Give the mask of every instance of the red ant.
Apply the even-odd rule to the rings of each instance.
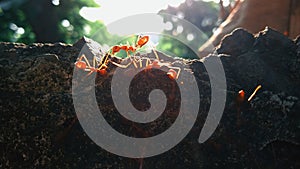
[[[141,36],[143,37],[139,37],[137,43],[136,42],[135,46],[131,46],[125,45],[120,46],[116,45],[118,46],[113,46],[112,51],[112,53],[113,55],[121,50],[123,50],[127,52],[128,53],[129,51],[134,52],[135,52],[137,48],[140,48],[146,44],[149,40],[149,36]]]
[[[109,62],[110,62],[115,65],[122,68],[126,68],[133,63],[133,64],[136,68],[140,67],[141,68],[143,67],[142,63],[142,59],[135,59],[137,58],[131,56],[130,53],[135,53],[137,49],[138,49],[144,46],[149,40],[149,36],[139,36],[135,45],[132,46],[128,45],[118,45],[114,46],[109,50],[112,52],[107,52],[104,56],[100,58],[100,61],[97,61],[96,57],[93,58],[93,64],[91,65],[85,55],[83,55],[75,62],[75,66],[79,69],[80,69],[91,72],[87,75],[89,75],[94,72],[97,72],[101,74],[101,75],[105,75],[107,73],[106,69]],[[171,79],[178,79],[179,75],[181,69],[178,67],[171,67],[171,65],[167,63],[161,63],[159,58],[155,50],[153,50],[156,57],[155,61],[151,61],[148,57],[148,59],[146,59],[146,68],[161,68],[159,67],[165,66],[169,68],[169,70],[167,74]],[[129,57],[131,61],[126,65],[119,64],[111,60],[110,57],[122,50],[126,51],[127,55],[127,57]],[[177,73],[175,70],[173,69],[177,69]],[[139,63],[139,67],[138,65],[137,63]]]
[[[246,98],[245,99],[245,94],[244,90],[240,90],[238,93],[237,98],[237,102],[240,103],[244,102]],[[255,89],[254,91],[247,100],[249,103],[251,101],[259,89],[261,89],[262,86],[260,85],[258,85]]]
[[[237,115],[237,125],[240,126],[241,122],[241,114],[243,107],[244,109],[245,104],[248,104],[254,97],[258,91],[263,86],[259,85],[258,85],[253,92],[246,101],[246,98],[244,90],[240,90],[237,95],[236,99]]]

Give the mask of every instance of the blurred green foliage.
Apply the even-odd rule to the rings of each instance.
[[[38,42],[58,42],[73,43],[83,36],[89,36],[101,31],[102,37],[101,41],[105,41],[111,37],[105,28],[104,24],[98,21],[94,22],[89,21],[80,16],[79,12],[82,7],[97,7],[98,5],[92,0],[0,0],[0,41],[17,42],[29,43]]]
[[[99,7],[93,0],[0,0],[0,41],[29,43],[40,42],[57,42],[74,43],[83,36],[87,36],[100,43],[110,46],[121,44],[126,44],[129,42],[131,46],[136,42],[137,36],[123,37],[109,34],[104,24],[101,21],[91,22],[83,18],[79,13],[82,7]],[[169,18],[164,18],[164,22],[171,22],[172,29],[162,32],[173,36],[188,39],[187,43],[184,43],[171,37],[165,36],[160,37],[159,42],[156,49],[184,58],[198,58],[197,55],[188,47],[197,45],[196,48],[201,46],[212,34],[213,28],[217,26],[219,5],[212,2],[204,2],[201,0],[187,0],[178,7],[172,7],[170,6],[166,9],[159,12],[170,14],[186,20],[190,22],[202,31],[201,35],[190,33],[189,28],[183,28],[180,32],[180,22]],[[126,56],[125,52],[120,52],[119,56]]]

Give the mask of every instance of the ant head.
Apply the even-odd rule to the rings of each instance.
[[[245,97],[245,93],[244,90],[240,90],[238,93],[239,97],[245,98],[243,97]]]
[[[87,66],[85,62],[83,61],[77,61],[76,63],[75,61],[75,66],[79,69],[86,69]]]
[[[244,90],[240,90],[238,93],[237,98],[236,98],[238,103],[240,103],[244,101],[245,99],[245,94]]]
[[[175,70],[171,69],[170,69],[167,74],[170,79],[175,80],[177,76],[177,72]]]
[[[149,40],[149,36],[143,36],[139,38],[137,44],[137,46],[141,47],[145,45]]]
[[[112,54],[114,54],[120,51],[121,49],[121,47],[119,46],[113,46],[112,49]]]
[[[99,72],[98,73],[101,75],[106,75],[107,73],[106,69],[101,69],[97,71]]]

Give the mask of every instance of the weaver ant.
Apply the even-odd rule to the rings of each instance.
[[[240,90],[238,93],[236,100],[238,104],[239,103],[240,104],[245,101],[246,97],[245,99],[245,94],[244,90]],[[249,97],[247,100],[249,102],[250,102],[258,91],[260,89],[261,89],[262,86],[260,85],[258,85],[253,92]]]
[[[139,67],[142,68],[143,66],[142,61],[143,63],[143,59],[135,57],[130,55],[130,53],[135,53],[137,49],[139,49],[145,45],[149,40],[149,36],[139,36],[135,45],[129,46],[131,45],[117,45],[112,47],[104,56],[100,58],[99,62],[95,56],[93,57],[92,66],[89,62],[85,55],[83,55],[75,62],[75,66],[79,69],[80,69],[91,72],[87,75],[89,75],[94,72],[101,73],[99,74],[104,75],[108,72],[106,71],[109,62],[113,64],[118,67],[125,68],[126,68],[132,64],[137,68]],[[159,58],[158,55],[155,50],[153,50],[156,58],[155,60],[151,60],[148,58],[146,59],[146,63],[145,65],[146,69],[155,68],[159,68],[165,66],[170,69],[167,73],[168,77],[172,79],[178,79],[181,69],[178,67],[172,67],[171,64],[167,63],[161,63]],[[111,59],[116,53],[121,51],[121,50],[125,51],[127,55],[130,59],[129,63],[125,65],[120,64],[113,61]],[[176,68],[177,72],[174,70]]]
[[[246,99],[245,92],[244,90],[240,90],[237,95],[236,98],[235,103],[236,101],[237,115],[237,126],[240,126],[241,124],[241,115],[243,108],[249,104],[256,94],[262,87],[261,85],[258,85],[253,92],[249,97],[250,98]]]

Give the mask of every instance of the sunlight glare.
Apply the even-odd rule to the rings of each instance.
[[[16,32],[16,33],[21,35],[25,33],[25,32],[24,28],[20,27],[19,27]]]
[[[194,35],[191,33],[187,35],[187,40],[190,41],[194,40]]]
[[[52,0],[52,4],[56,6],[58,6],[60,3],[60,1],[58,0]]]
[[[223,4],[225,7],[229,5],[230,4],[230,0],[223,0]],[[219,0],[203,0],[202,1],[207,2],[214,1],[212,2],[218,3],[221,1]]]
[[[12,23],[10,23],[9,26],[10,29],[14,31],[15,31],[19,28],[18,27],[16,24]]]
[[[184,13],[182,12],[178,12],[177,15],[178,18],[183,19],[184,19]]]
[[[183,31],[183,26],[179,25],[178,25],[176,30],[178,34],[182,33]]]
[[[169,21],[167,22],[166,22],[165,26],[166,24],[165,29],[169,31],[173,29],[173,24]]]
[[[69,27],[70,26],[70,22],[66,19],[64,19],[64,21],[63,19],[61,23],[63,27]]]
[[[124,17],[133,15],[137,14],[148,13],[158,13],[160,10],[165,9],[169,6],[177,7],[178,6],[186,0],[163,0],[165,1],[157,0],[145,1],[137,0],[128,0],[124,1],[116,0],[94,0],[94,1],[101,6],[98,8],[83,7],[80,11],[80,15],[84,17],[86,19],[92,21],[100,20],[104,22],[104,24],[108,24]]]

